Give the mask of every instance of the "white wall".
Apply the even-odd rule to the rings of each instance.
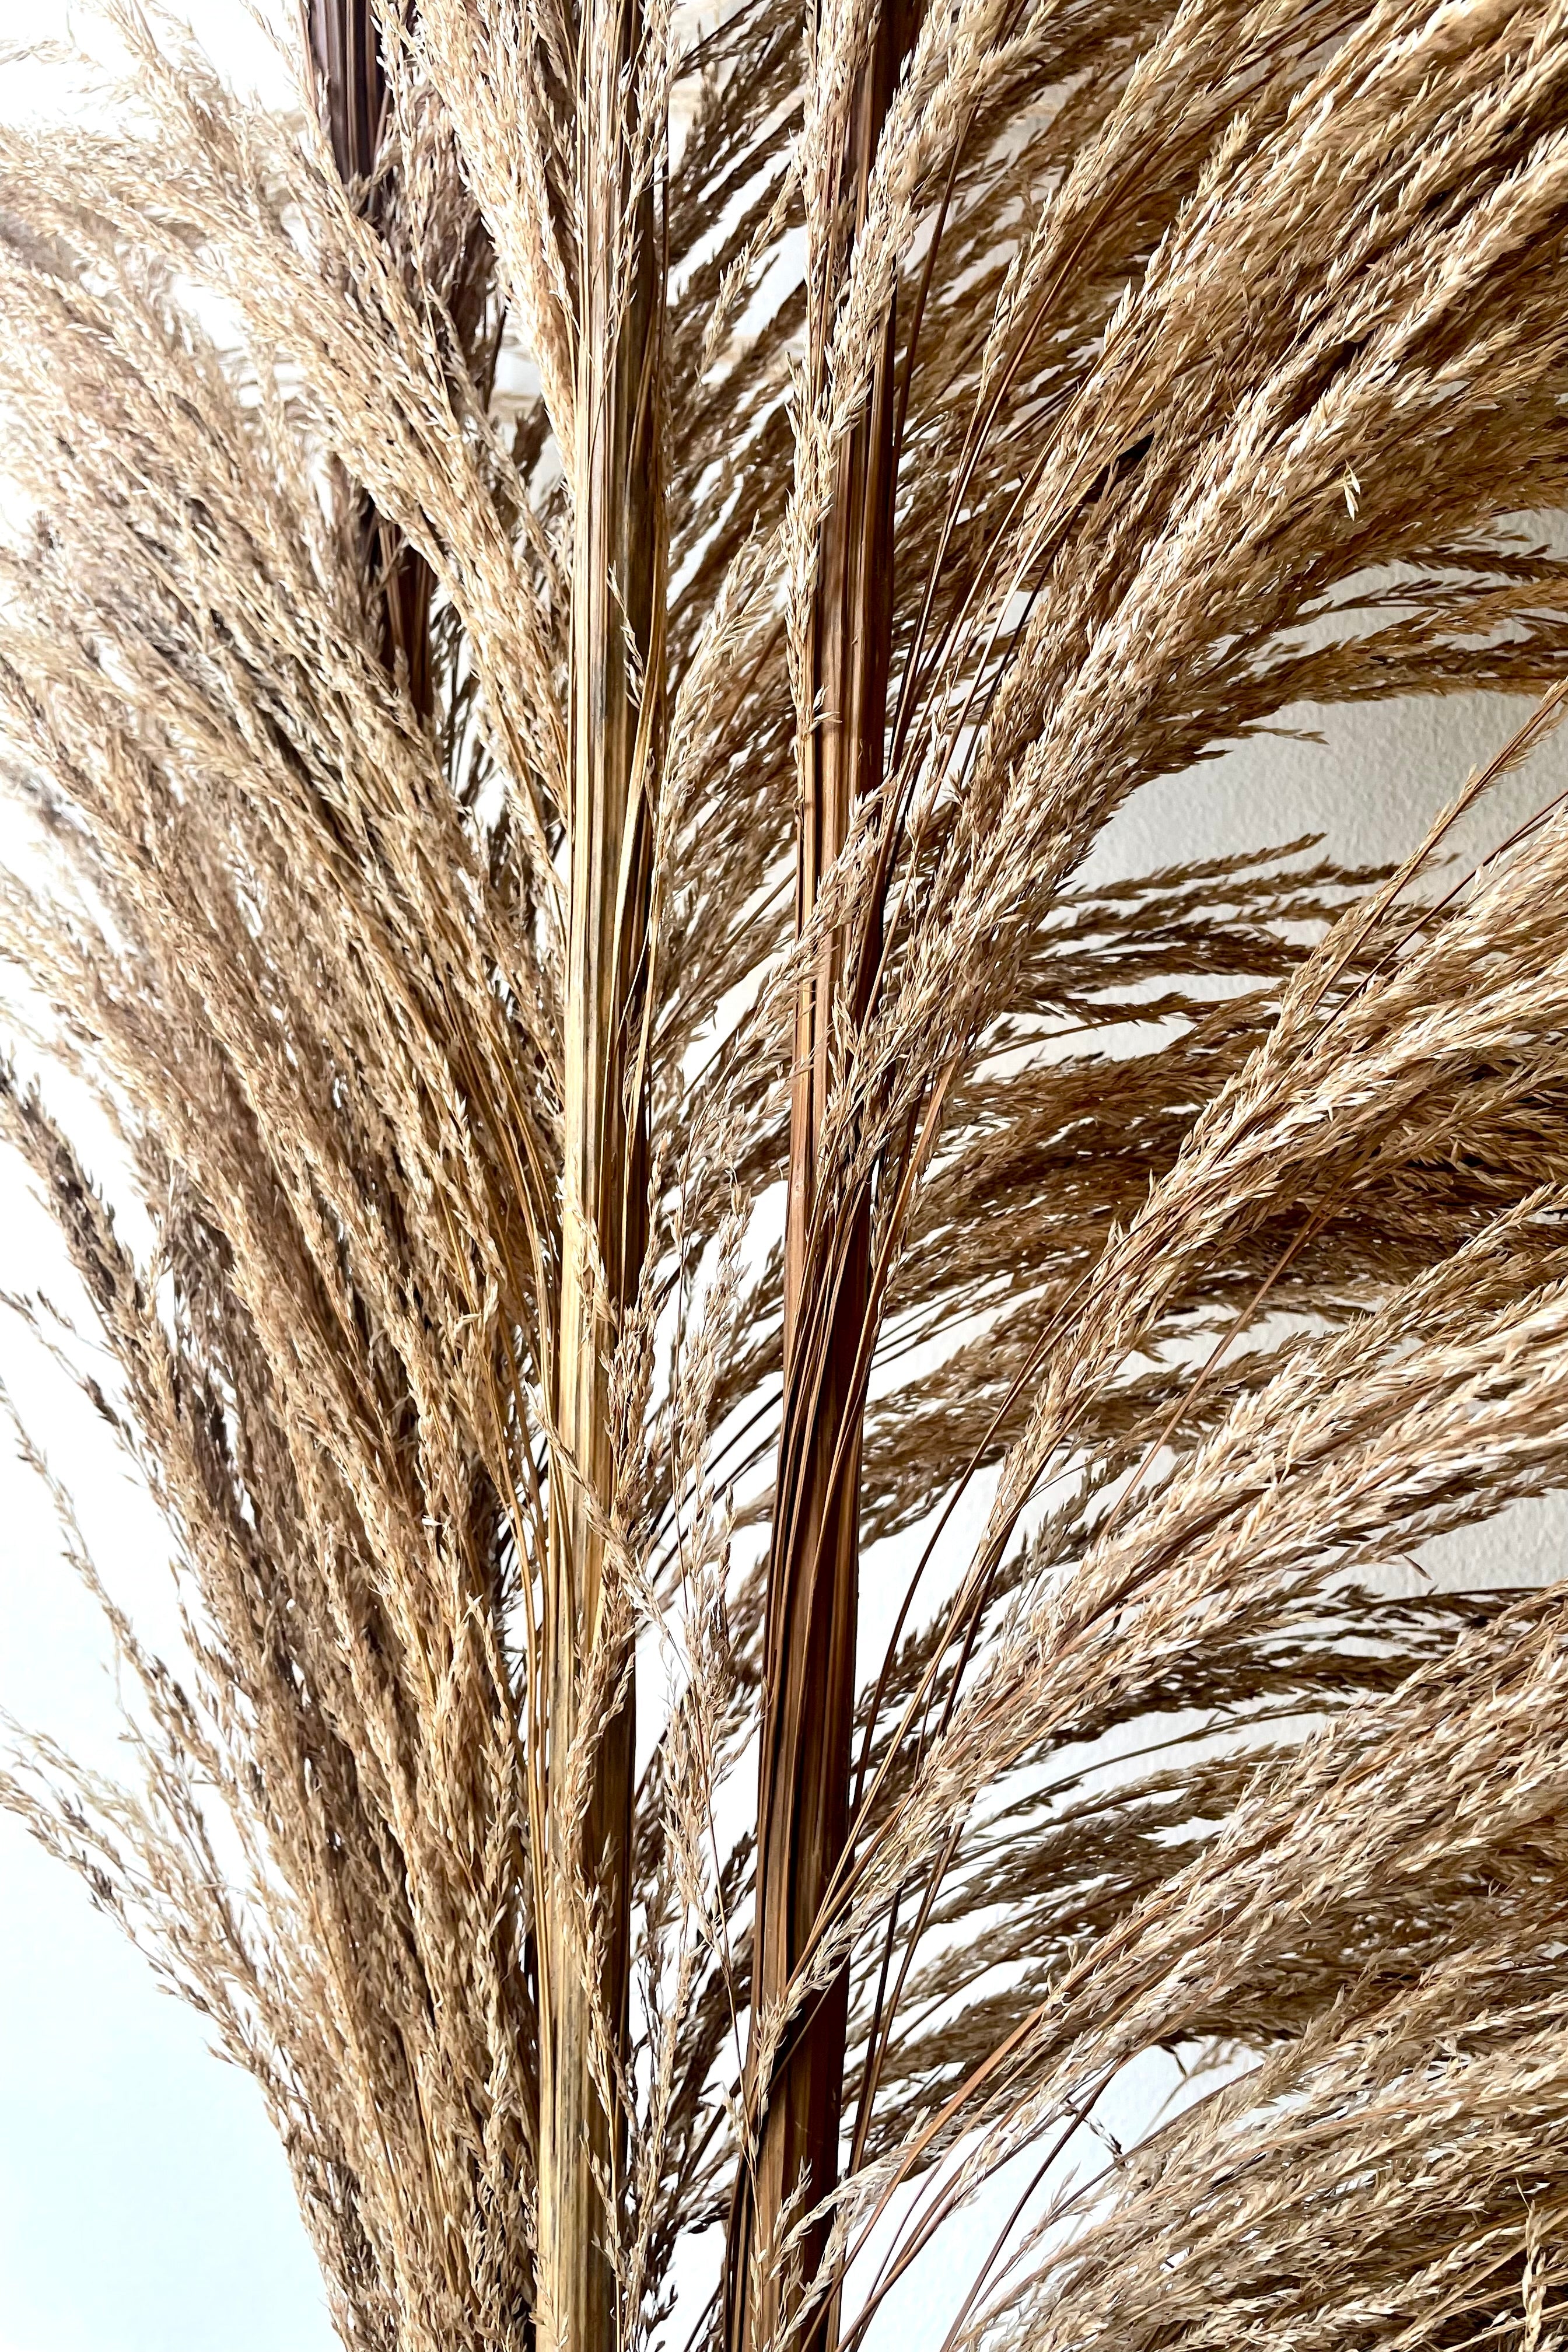
[[[145,1966],[74,1880],[37,1851],[15,1822],[0,1818],[0,2352],[327,2352],[335,2342],[282,2156],[251,2083],[211,2056],[200,2019],[157,1990]],[[98,1617],[61,1560],[50,1505],[0,1430],[0,1706],[29,1725],[46,1726],[83,1759],[112,1771],[118,1760],[112,1681]],[[160,1531],[148,1506],[125,1479],[101,1426],[7,1317],[0,1314],[0,1375],[76,1496],[91,1549],[155,1634],[171,1614]],[[70,1284],[53,1230],[11,1164],[0,1163],[0,1292],[46,1290],[65,1304]],[[235,78],[280,92],[285,78],[237,0],[184,0],[184,13]],[[84,41],[100,43],[88,13],[61,0],[0,0],[0,45],[63,40],[75,16]],[[0,57],[0,116],[55,111],[70,100],[63,70]],[[15,856],[16,830],[0,803],[0,863]],[[272,0],[276,19],[287,22],[289,0]]]

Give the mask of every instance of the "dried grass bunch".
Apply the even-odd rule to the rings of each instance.
[[[92,1389],[169,1520],[190,1654],[162,1664],[106,1599],[134,1685],[140,1787],[108,1787],[37,1741],[5,1791],[262,2085],[352,2352],[626,2352],[687,2322],[725,2352],[850,2352],[940,2285],[948,2352],[1553,2344],[1568,2293],[1568,1621],[1552,1593],[1393,1599],[1378,1576],[1414,1545],[1568,1480],[1568,812],[1551,807],[1458,887],[1421,891],[1447,819],[1395,874],[1343,871],[1303,843],[1094,887],[1084,862],[1126,800],[1295,706],[1489,687],[1539,699],[1472,799],[1551,727],[1568,690],[1568,566],[1516,520],[1568,503],[1568,4],[1531,0],[747,0],[699,25],[655,0],[310,0],[294,118],[234,100],[177,32],[123,3],[130,74],[117,126],[0,138],[0,414],[26,519],[5,543],[0,685],[8,775],[53,867],[3,895],[4,945],[53,1006],[47,1047],[95,1087],[127,1148],[157,1248],[138,1258],[37,1087],[6,1078],[3,1123],[59,1220],[116,1370]],[[1192,2080],[1130,2148],[1100,2121],[1110,2088],[1163,2050]]]

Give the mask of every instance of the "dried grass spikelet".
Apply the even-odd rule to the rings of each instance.
[[[0,886],[5,954],[29,983],[38,1084],[6,1067],[0,1116],[71,1253],[80,1312],[12,1301],[81,1380],[169,1522],[185,1654],[151,1655],[60,1516],[125,1664],[134,1775],[114,1786],[21,1736],[3,1792],[261,2084],[348,2342],[368,2352],[595,2352],[686,2333],[734,2352],[854,2352],[911,2278],[948,2295],[945,2347],[1549,2344],[1563,2326],[1564,1629],[1557,1593],[1391,1596],[1387,1570],[1420,1543],[1568,1483],[1568,818],[1550,806],[1472,874],[1433,879],[1454,823],[1555,726],[1568,691],[1568,569],[1517,520],[1563,505],[1568,9],[1549,0],[825,1],[805,25],[770,0],[694,23],[649,0],[310,0],[292,117],[236,100],[172,26],[111,9],[130,69],[115,128],[0,134],[0,389],[8,473],[0,713],[27,866]],[[1300,706],[1480,688],[1531,698],[1531,714],[1400,869],[1352,871],[1304,838],[1107,883],[1085,863],[1128,798]],[[55,1108],[54,1069],[96,1090],[155,1242],[132,1249]],[[1191,2078],[1128,2146],[1107,2096],[1163,2051]],[[713,2293],[676,2315],[696,2245]]]

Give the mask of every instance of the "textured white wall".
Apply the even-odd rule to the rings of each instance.
[[[1263,737],[1142,793],[1126,806],[1098,845],[1091,871],[1132,873],[1173,860],[1207,857],[1321,832],[1323,854],[1348,864],[1383,864],[1408,856],[1468,776],[1496,755],[1531,712],[1531,700],[1476,694],[1330,710],[1303,707],[1282,713],[1280,724],[1320,733],[1321,742]],[[1421,1558],[1436,1583],[1475,1587],[1544,1581],[1563,1572],[1568,1512],[1555,1497],[1517,1505],[1484,1527],[1428,1544]],[[1453,828],[1443,849],[1442,887],[1458,879],[1511,835],[1521,823],[1568,790],[1568,728],[1548,740],[1526,766],[1505,777]],[[1520,524],[1532,539],[1562,548],[1563,525],[1555,518]]]

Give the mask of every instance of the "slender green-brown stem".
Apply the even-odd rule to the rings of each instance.
[[[566,2352],[610,2352],[624,2332],[609,2247],[625,2160],[626,2126],[616,2086],[627,2039],[635,1705],[608,1589],[605,1528],[616,1498],[609,1371],[616,1330],[636,1293],[647,1234],[647,1114],[634,1078],[647,948],[651,807],[660,728],[663,596],[656,389],[662,293],[652,190],[627,192],[624,153],[608,135],[590,156],[579,315],[571,661],[570,867],[563,1081],[563,1275],[554,1400],[559,1457],[552,1482],[546,1667],[551,1786],[549,1848],[542,1875],[541,2110],[539,2164],[539,2325],[542,2345]],[[598,110],[610,109],[640,39],[640,16],[632,5],[595,16],[584,138],[594,150]],[[565,1801],[571,1781],[584,1791],[580,1812]],[[586,1724],[592,1748],[575,1752]]]

